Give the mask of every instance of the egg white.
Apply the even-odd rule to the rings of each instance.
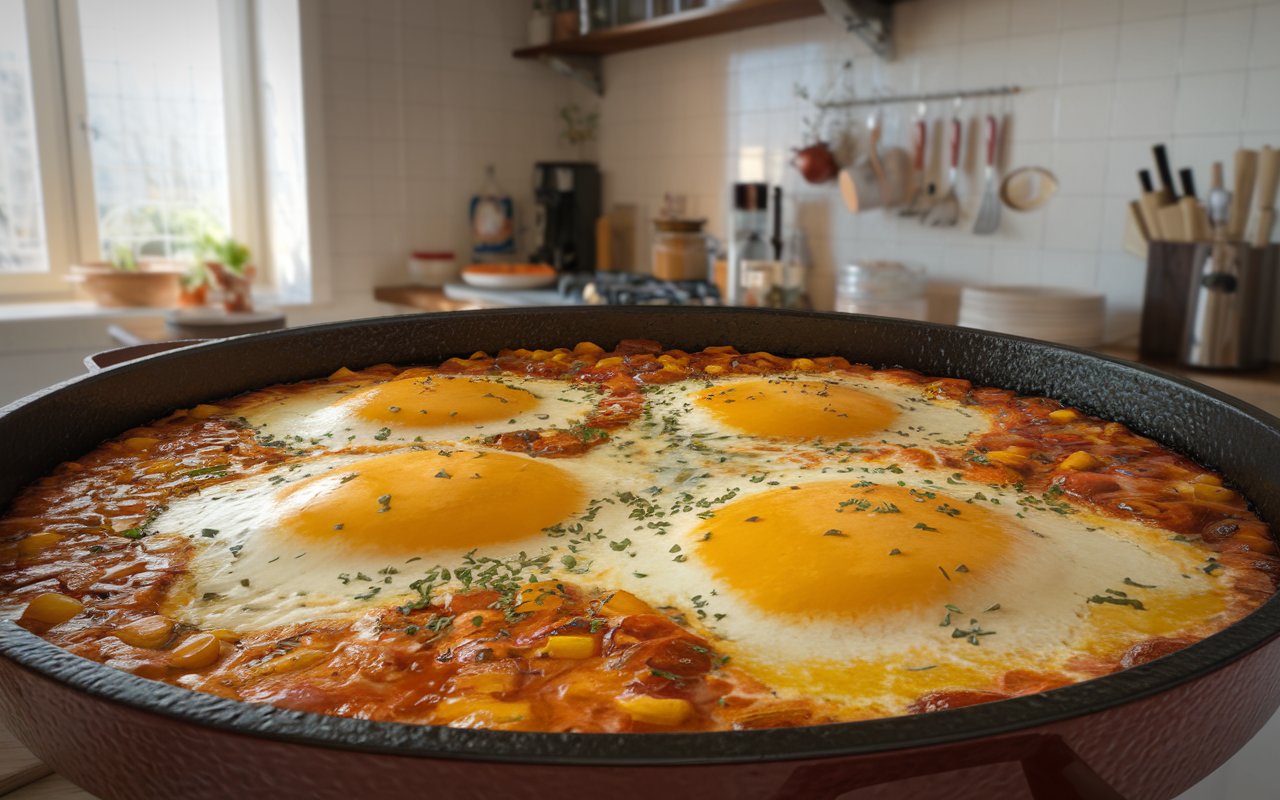
[[[883,663],[900,670],[971,669],[991,674],[1017,668],[1066,668],[1080,644],[1095,637],[1099,615],[1143,612],[1089,602],[1111,589],[1155,604],[1222,591],[1227,576],[1204,571],[1205,551],[1171,539],[1165,532],[1039,501],[1006,487],[969,483],[950,471],[868,460],[855,446],[817,463],[805,457],[814,444],[755,440],[726,429],[689,398],[704,382],[687,381],[647,390],[644,416],[583,456],[550,461],[573,476],[589,498],[581,510],[536,535],[475,551],[471,555],[507,559],[518,553],[548,557],[536,575],[609,590],[625,589],[710,637],[720,652],[764,673],[781,696],[820,697],[844,707],[901,708],[903,699],[888,683],[872,687],[829,679],[842,663]],[[699,558],[700,529],[727,506],[775,489],[836,480],[862,480],[944,494],[958,504],[976,504],[1001,518],[1010,532],[1009,557],[978,575],[948,578],[945,603],[923,611],[914,606],[876,616],[778,615],[760,608]],[[469,548],[402,554],[396,561],[362,550],[359,541],[298,551],[274,535],[282,490],[303,478],[342,470],[364,455],[334,453],[277,467],[175,502],[154,522],[154,532],[186,536],[195,546],[187,591],[173,595],[172,615],[202,628],[245,630],[350,614],[415,598],[411,583],[443,567],[457,570]],[[961,447],[992,424],[984,413],[947,400],[919,401],[919,390],[878,379],[821,376],[888,397],[901,410],[893,432],[868,434],[866,442],[914,443],[928,448]],[[336,425],[327,409],[338,393],[328,390],[253,409],[246,417],[269,432],[309,436]],[[529,382],[545,398],[543,427],[566,423],[589,407],[585,394],[556,381]],[[992,633],[974,644],[954,631],[975,627]],[[470,427],[451,432],[464,447],[481,433]],[[411,444],[407,431],[395,431],[384,444]],[[353,425],[354,444],[374,433]],[[442,585],[445,592],[465,589],[456,578]],[[424,483],[410,491],[449,490]],[[519,497],[494,497],[493,503],[519,502]]]
[[[237,415],[256,430],[261,440],[280,442],[303,449],[339,450],[350,447],[425,442],[473,442],[508,430],[569,428],[582,422],[594,409],[599,397],[597,387],[561,381],[531,378],[514,381],[508,378],[481,376],[435,376],[435,380],[476,382],[515,386],[532,393],[539,401],[535,408],[500,419],[485,422],[423,425],[412,414],[404,413],[403,419],[381,423],[362,418],[351,411],[349,401],[374,383],[355,384],[347,383],[318,384],[301,393],[264,394],[261,399],[236,409]]]

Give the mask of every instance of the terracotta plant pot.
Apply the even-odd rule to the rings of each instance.
[[[820,184],[828,182],[835,178],[839,169],[832,151],[826,142],[818,142],[803,148],[794,149],[791,164],[799,171],[806,181],[812,184]]]
[[[172,262],[155,261],[140,263],[137,271],[125,271],[116,269],[109,264],[100,262],[72,266],[70,280],[80,283],[96,304],[105,307],[133,307],[168,308],[178,305],[180,290],[180,280],[184,270]]]

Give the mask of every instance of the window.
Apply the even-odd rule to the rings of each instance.
[[[0,299],[67,294],[64,274],[72,263],[105,260],[125,250],[139,258],[186,259],[202,233],[231,235],[252,247],[260,283],[302,300],[309,290],[305,152],[302,135],[299,3],[272,0],[0,0]]]

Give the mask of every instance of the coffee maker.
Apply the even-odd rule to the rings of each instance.
[[[601,214],[601,176],[595,164],[588,162],[537,162],[534,167],[534,197],[535,201],[534,248],[530,257],[531,262],[549,264],[562,272],[590,272],[595,270],[596,252],[595,234],[597,221]]]

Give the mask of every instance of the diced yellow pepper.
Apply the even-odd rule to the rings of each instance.
[[[601,359],[596,362],[595,366],[599,368],[609,368],[619,366],[624,363],[624,359],[619,356],[614,356]]]
[[[174,626],[173,621],[162,615],[153,615],[139,619],[120,628],[115,632],[115,636],[125,643],[135,647],[151,649],[157,649],[161,647],[170,639]]]
[[[308,649],[296,649],[264,663],[254,667],[253,674],[260,676],[270,674],[282,674],[303,669],[328,659],[329,654],[318,650]]]
[[[194,419],[206,419],[222,412],[222,409],[218,406],[210,404],[198,404],[187,412],[187,416]]]
[[[1053,421],[1059,423],[1067,423],[1079,419],[1081,415],[1073,409],[1065,408],[1048,413],[1048,418]]]
[[[452,680],[454,685],[457,689],[470,692],[494,694],[511,691],[516,688],[516,676],[513,672],[497,671],[462,673],[455,675]]]
[[[17,543],[18,554],[22,557],[30,557],[46,550],[55,545],[65,537],[57,532],[43,531],[28,535]]]
[[[54,592],[47,592],[35,596],[29,603],[23,613],[23,618],[34,620],[48,624],[55,625],[68,621],[82,612],[84,607],[80,601],[72,597]]]
[[[340,380],[350,378],[356,376],[355,372],[345,367],[341,367],[328,376],[328,380]]]
[[[530,718],[532,714],[530,703],[523,701],[507,702],[475,697],[463,697],[461,698],[448,698],[440,702],[435,709],[437,720],[443,722],[453,722],[469,717],[475,717],[477,722],[489,724],[499,724],[517,722]]]
[[[986,458],[992,462],[1015,468],[1022,468],[1027,466],[1029,460],[1026,455],[1006,450],[998,450],[986,453]]]
[[[1229,502],[1234,500],[1237,496],[1236,492],[1228,488],[1208,483],[1194,483],[1194,494],[1197,499],[1212,502]]]
[[[173,666],[186,669],[200,669],[211,665],[217,661],[221,654],[221,640],[209,633],[197,633],[187,638],[170,653],[170,662]]]
[[[1076,451],[1062,460],[1059,464],[1057,468],[1062,469],[1078,471],[1087,471],[1097,469],[1103,465],[1102,461],[1090,453],[1083,451]]]
[[[624,590],[619,590],[612,593],[602,606],[602,610],[608,614],[618,616],[628,616],[638,614],[652,614],[657,613],[650,605],[631,593]]]
[[[556,659],[577,660],[589,658],[595,654],[596,642],[593,637],[582,635],[553,635],[548,638],[543,647],[538,650],[537,655]]]
[[[671,727],[680,724],[692,714],[693,709],[689,701],[677,698],[659,698],[643,695],[617,699],[617,704],[622,711],[627,714],[635,721],[651,725]]]
[[[160,443],[160,440],[152,437],[131,437],[124,440],[125,447],[136,452],[141,452],[149,450],[153,448]]]

